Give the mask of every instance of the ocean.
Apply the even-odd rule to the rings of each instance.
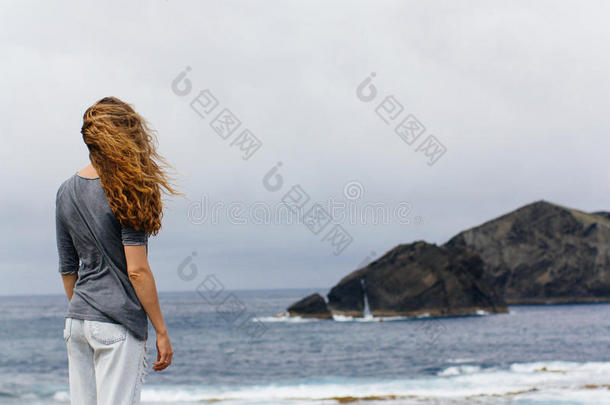
[[[173,365],[161,372],[148,371],[142,393],[142,404],[199,404],[209,402],[220,404],[338,404],[342,403],[391,404],[537,404],[610,404],[610,304],[511,306],[509,314],[487,314],[483,312],[470,316],[443,318],[426,317],[360,318],[336,317],[333,321],[273,317],[292,303],[312,292],[326,293],[327,288],[266,290],[161,292],[159,296],[174,350]],[[67,354],[62,335],[67,299],[64,295],[0,297],[0,404],[69,404]],[[156,360],[154,329],[149,325],[148,353],[150,361]]]

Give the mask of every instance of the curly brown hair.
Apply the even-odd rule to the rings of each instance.
[[[133,106],[114,97],[105,97],[95,103],[84,112],[81,134],[89,152],[90,161],[97,172],[111,208],[119,222],[124,226],[146,231],[148,235],[157,235],[162,226],[163,208],[161,197],[161,186],[168,194],[185,196],[173,188],[169,177],[163,168],[172,168],[156,150],[158,143],[154,131],[143,117],[136,112]]]

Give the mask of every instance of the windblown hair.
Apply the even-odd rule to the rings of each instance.
[[[121,225],[144,231],[149,235],[157,235],[162,226],[163,204],[161,197],[161,187],[169,194],[183,195],[172,187],[169,177],[163,167],[172,167],[156,151],[158,142],[154,133],[145,119],[138,114],[132,106],[114,97],[105,97],[88,108],[84,114],[81,134],[88,149],[91,162],[98,174],[111,208]]]

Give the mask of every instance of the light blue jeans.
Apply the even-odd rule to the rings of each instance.
[[[141,388],[146,374],[147,364],[146,341],[141,341],[135,338],[123,325],[104,322],[66,317],[63,334],[67,348],[69,368],[70,399],[72,405],[132,405],[140,403]]]

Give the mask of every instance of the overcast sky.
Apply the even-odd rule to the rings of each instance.
[[[227,289],[311,287],[323,292],[369,257],[377,257],[395,245],[420,240],[442,244],[458,232],[540,199],[587,211],[610,210],[608,155],[610,148],[610,52],[609,1],[287,1],[158,1],[138,2],[2,2],[0,6],[0,106],[2,110],[0,162],[2,180],[0,254],[0,294],[64,293],[57,267],[54,214],[55,195],[59,184],[90,162],[80,132],[83,112],[95,101],[110,94],[132,104],[158,130],[159,152],[177,169],[176,184],[189,198],[168,197],[161,234],[150,239],[149,256],[159,291],[194,290],[207,275],[214,274]],[[345,204],[358,219],[344,218],[337,210],[317,234],[295,218],[256,222],[263,211],[278,212],[278,202],[296,190],[308,195],[305,211],[317,203]],[[210,124],[226,108],[242,123],[232,133],[216,133]],[[410,114],[426,129],[418,136],[414,125],[404,139],[395,131]],[[352,242],[334,247],[326,234],[339,224]],[[241,150],[239,140],[246,129],[260,141],[258,149]],[[198,272],[191,281],[179,277],[179,265],[193,263]],[[377,206],[376,225],[359,218],[366,204]],[[209,214],[212,203],[218,208],[214,222]],[[188,81],[176,79],[184,70]],[[280,162],[277,172],[268,174]]]

